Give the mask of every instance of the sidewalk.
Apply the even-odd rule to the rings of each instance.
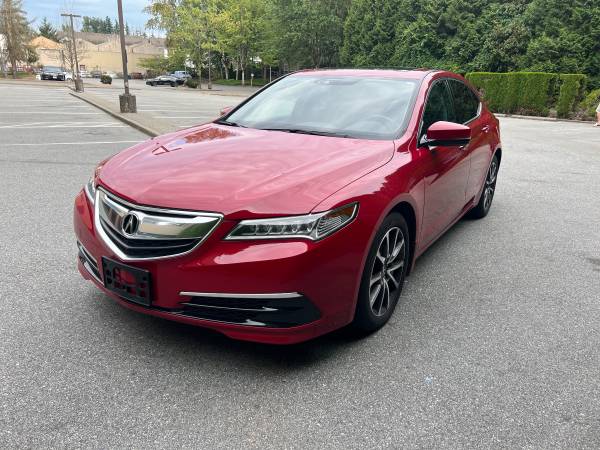
[[[142,113],[121,113],[119,105],[117,101],[113,102],[109,102],[88,92],[81,93],[73,91],[71,95],[84,101],[92,105],[125,123],[152,137],[153,137],[177,130],[177,125],[165,119],[157,120],[149,115]]]

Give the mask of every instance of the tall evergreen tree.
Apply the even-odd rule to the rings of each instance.
[[[38,29],[38,35],[42,36],[52,40],[56,42],[59,40],[58,35],[58,30],[48,21],[46,17],[44,17]]]

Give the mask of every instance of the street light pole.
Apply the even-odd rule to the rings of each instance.
[[[117,0],[119,23],[120,44],[121,48],[123,71],[124,84],[125,94],[119,95],[120,105],[120,109],[122,113],[133,113],[137,112],[136,101],[136,97],[129,93],[128,73],[127,66],[127,57],[125,41],[124,21],[123,16],[122,0]]]
[[[73,17],[78,18],[82,16],[68,13],[64,13],[60,16],[70,18],[71,37],[73,56],[75,60],[75,74],[73,74],[75,78],[75,90],[78,92],[84,92],[83,85],[80,75],[77,52],[76,43],[74,30]]]

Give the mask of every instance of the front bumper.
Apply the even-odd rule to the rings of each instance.
[[[365,244],[356,238],[355,229],[360,227],[355,221],[333,235],[321,241],[228,241],[222,240],[237,222],[224,220],[204,242],[188,254],[160,260],[122,261],[125,264],[150,271],[152,279],[152,303],[150,307],[139,305],[118,296],[105,288],[102,282],[102,256],[121,261],[96,233],[93,214],[93,207],[83,190],[75,197],[74,226],[79,246],[79,269],[82,275],[124,306],[140,312],[184,323],[211,328],[234,338],[268,343],[287,344],[308,340],[348,324],[353,319]]]

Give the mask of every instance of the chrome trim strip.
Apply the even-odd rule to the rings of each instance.
[[[90,184],[89,182],[85,184],[84,189],[89,201],[93,204],[95,203],[95,196],[90,190]]]
[[[103,284],[103,283],[94,272],[87,261],[82,262],[82,264],[86,270],[99,284]]]
[[[209,319],[188,315],[182,312],[170,312],[169,314],[207,322],[211,322],[216,323],[233,325],[242,326],[253,326],[264,327],[268,326],[265,323],[251,320],[252,319],[246,319],[246,321],[242,323],[238,322],[224,321],[223,320]]]
[[[270,299],[293,298],[297,298],[302,296],[298,292],[277,293],[249,294],[231,293],[208,293],[198,292],[182,291],[178,294],[181,296],[202,297],[227,298],[254,299]]]
[[[97,191],[102,190],[106,196],[111,197],[115,201],[122,205],[137,211],[143,211],[163,213],[171,214],[176,215],[186,215],[194,217],[201,215],[202,216],[209,216],[222,219],[223,215],[219,213],[199,211],[184,210],[164,208],[141,205],[134,204],[127,201],[107,191],[101,187],[97,187]]]
[[[94,227],[96,232],[112,252],[123,261],[132,261],[155,260],[166,259],[185,255],[193,251],[205,241],[210,236],[223,220],[223,214],[175,210],[135,205],[120,199],[99,187],[96,190],[96,195],[94,207]],[[201,216],[210,217],[216,219],[213,226],[201,237],[188,237],[188,239],[198,239],[197,244],[187,251],[164,256],[144,257],[133,257],[129,256],[122,251],[113,242],[104,230],[100,220],[100,197],[101,193],[113,201],[131,208],[140,214],[144,214],[141,211],[164,213],[174,215],[183,215],[196,217]],[[163,238],[167,240],[172,238]]]
[[[85,261],[81,261],[83,266],[86,270],[98,283],[103,284],[102,280],[99,278],[98,274],[100,274],[100,269],[98,265],[96,260],[78,240],[77,243],[78,249],[81,257],[82,255],[84,260]],[[94,267],[92,267],[92,263],[96,270],[94,272]]]
[[[211,305],[196,304],[187,302],[184,302],[179,304],[192,307],[207,308],[219,309],[226,310],[244,311],[257,312],[274,312],[279,310],[275,308],[266,307],[256,308],[245,308],[231,307]]]

